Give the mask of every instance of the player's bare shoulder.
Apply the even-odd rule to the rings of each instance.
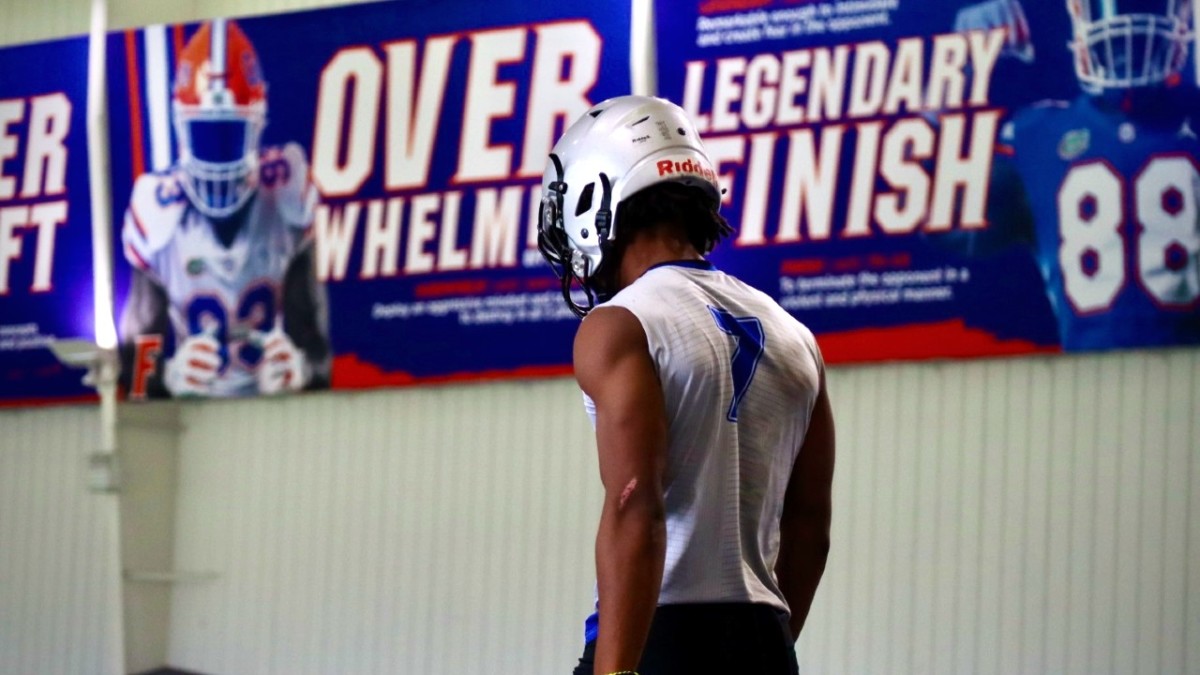
[[[310,179],[309,166],[305,150],[298,143],[290,142],[280,146],[263,147],[259,158],[260,164],[259,199],[267,201],[282,222],[290,228],[306,230],[311,224],[317,199],[316,190]]]
[[[183,223],[188,207],[188,199],[177,171],[172,170],[163,172],[145,173],[136,179],[122,225],[122,239],[125,246],[125,254],[131,263],[140,268],[147,268],[152,257],[167,246]]]

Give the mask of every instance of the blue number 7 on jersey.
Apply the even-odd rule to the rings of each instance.
[[[708,306],[709,310],[720,330],[734,338],[735,349],[732,355],[732,375],[734,394],[726,418],[732,422],[738,422],[738,410],[742,399],[748,389],[755,374],[758,363],[764,351],[765,337],[760,320],[753,317],[737,318],[726,310]]]

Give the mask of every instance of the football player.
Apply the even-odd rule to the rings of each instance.
[[[543,179],[538,247],[561,281],[565,301],[583,320],[574,342],[574,370],[595,429],[604,502],[596,536],[597,610],[585,623],[585,646],[575,674],[642,672],[651,675],[710,673],[795,674],[797,670],[794,648],[825,567],[829,545],[830,495],[835,449],[833,414],[825,386],[823,361],[812,333],[768,296],[716,268],[703,257],[732,230],[719,212],[721,190],[707,150],[683,109],[662,99],[627,95],[598,103],[573,123],[556,143]]]
[[[127,379],[139,336],[174,334],[174,350],[148,379],[134,377],[132,395],[229,396],[276,393],[327,385],[329,364],[326,307],[323,288],[316,280],[311,241],[311,223],[316,199],[303,149],[295,143],[260,150],[260,139],[267,120],[266,86],[254,47],[235,22],[219,19],[203,25],[181,52],[173,93],[172,115],[180,155],[176,164],[166,172],[144,174],[136,179],[122,226],[123,255],[133,269],[131,288],[121,322]]]
[[[1017,110],[1002,130],[989,200],[989,228],[964,240],[972,252],[994,251],[1017,241],[1031,247],[1043,277],[1065,351],[1200,343],[1200,145],[1191,120],[1198,90],[1184,76],[1191,38],[1192,10],[1191,0],[1066,0],[1074,32],[1068,45],[1082,93],[1071,101],[1045,101]],[[993,0],[983,5],[1009,5],[1017,10],[991,12],[991,16],[1024,16],[1016,0]],[[970,24],[987,13],[959,14],[959,29],[991,27]]]

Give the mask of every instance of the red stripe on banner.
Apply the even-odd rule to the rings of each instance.
[[[787,275],[806,275],[817,274],[825,271],[826,267],[826,260],[822,258],[808,258],[804,259],[783,260],[780,265],[780,273]]]
[[[560,287],[560,281],[548,275],[524,280],[524,287],[526,291],[540,291],[549,290]]]
[[[132,257],[133,261],[141,270],[149,270],[149,265],[139,253],[129,243],[125,243],[125,251]]]
[[[936,323],[892,328],[866,329],[817,335],[817,339],[826,363],[841,364],[880,361],[1023,355],[1039,353],[1062,353],[1059,345],[1043,345],[1025,340],[999,338],[984,330],[968,327],[961,319]]]
[[[146,230],[140,221],[133,204],[131,203],[129,207],[129,212],[136,229],[144,240],[148,243],[148,236]]]
[[[180,24],[176,24],[173,29],[173,58],[174,63],[178,63],[180,54],[184,48],[184,39],[183,26]]]
[[[428,384],[558,377],[572,374],[574,369],[570,365],[548,366],[528,366],[505,370],[499,369],[476,372],[463,372],[437,376],[419,377],[403,371],[384,371],[378,365],[360,360],[357,355],[348,354],[335,357],[332,366],[331,388],[336,389],[359,389],[379,387],[401,387]]]
[[[99,398],[98,394],[83,394],[83,395],[63,397],[29,398],[7,400],[5,399],[0,399],[0,409],[36,406],[55,406],[98,402]],[[80,378],[84,377],[81,373]]]
[[[136,31],[128,30],[125,34],[125,39],[131,127],[131,149],[133,178],[135,179],[145,172],[145,160],[144,153],[141,100],[140,91],[140,69],[137,56]]]
[[[699,13],[705,15],[721,12],[726,12],[740,10],[758,9],[767,6],[771,4],[771,0],[705,0],[699,4]]]
[[[476,295],[485,291],[489,282],[485,280],[477,279],[472,280],[425,282],[417,284],[414,291],[414,297],[423,299],[461,295]]]

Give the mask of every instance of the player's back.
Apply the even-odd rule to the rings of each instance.
[[[665,397],[669,426],[669,444],[665,491],[668,542],[660,604],[703,602],[757,602],[787,608],[773,572],[779,541],[779,524],[785,490],[817,396],[822,365],[813,335],[769,297],[700,260],[655,266],[604,306],[623,306],[641,321]]]
[[[1200,343],[1200,172],[1197,168],[1200,145],[1183,108],[1164,98],[1163,110],[1149,110],[1137,115],[1124,111],[1120,104],[1084,95],[1070,103],[1038,105],[1018,113],[1006,135],[1032,213],[1036,255],[1057,315],[1062,344],[1067,350]]]

